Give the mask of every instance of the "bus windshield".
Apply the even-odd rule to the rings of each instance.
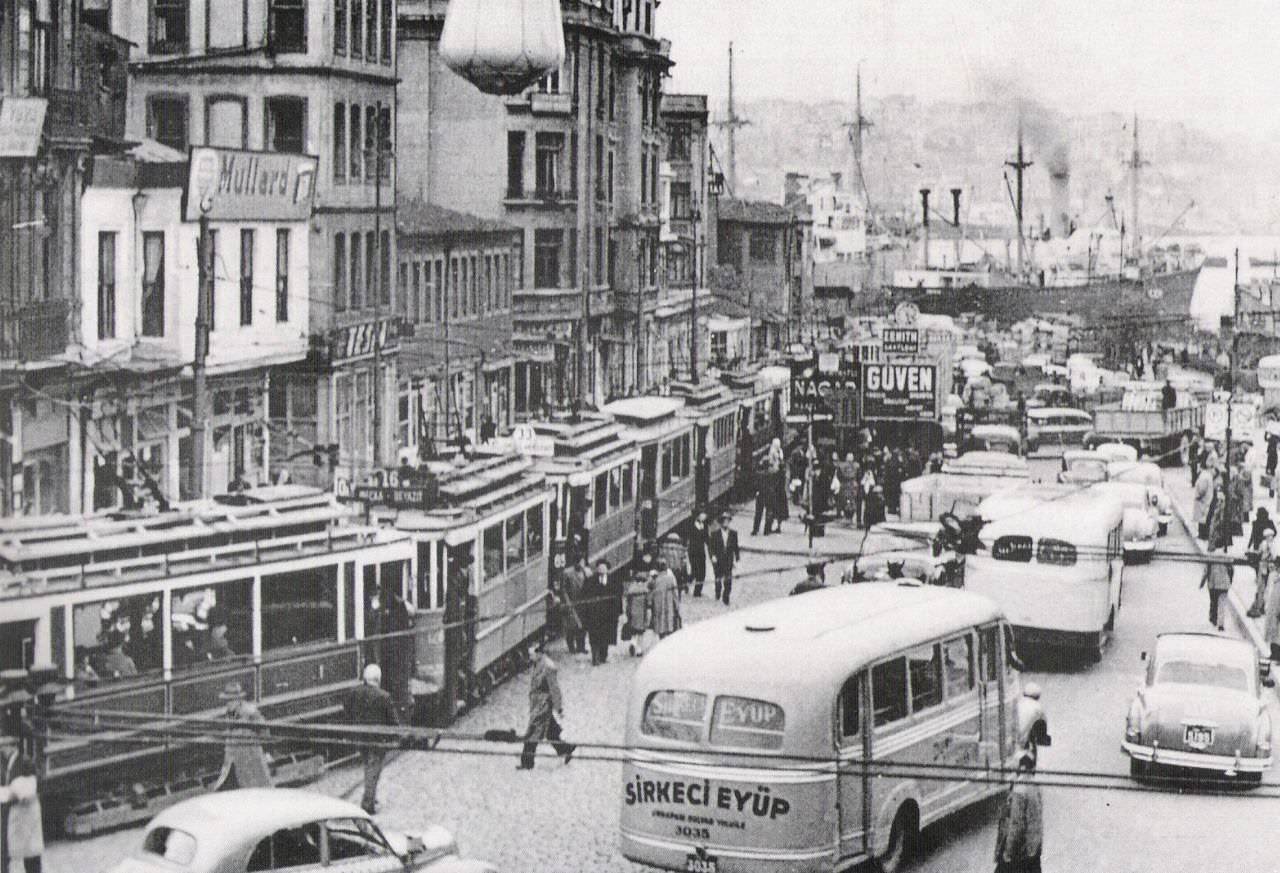
[[[782,747],[785,724],[785,713],[780,706],[766,701],[730,696],[721,696],[716,699],[711,725],[710,742],[714,746],[760,749],[777,749]]]

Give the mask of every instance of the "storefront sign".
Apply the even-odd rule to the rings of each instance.
[[[919,332],[918,328],[891,328],[885,327],[882,334],[883,350],[885,354],[914,355],[918,354],[920,349]]]
[[[836,415],[842,409],[841,396],[856,395],[858,388],[857,372],[852,370],[840,370],[833,372],[822,372],[813,360],[791,361],[790,414]]]
[[[331,330],[328,337],[328,357],[331,362],[335,362],[371,356],[379,346],[383,354],[398,349],[399,343],[398,319],[387,318],[372,322],[367,322]]]
[[[185,211],[185,221],[197,221],[203,216],[211,220],[274,221],[302,221],[310,218],[317,158],[305,155],[246,151],[196,146],[191,152]]]
[[[47,105],[47,101],[42,98],[26,98],[6,97],[0,100],[0,157],[34,157],[37,153],[42,134]]]
[[[937,420],[937,366],[932,364],[867,364],[862,367],[862,416],[864,420]]]

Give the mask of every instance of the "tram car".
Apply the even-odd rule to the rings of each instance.
[[[783,410],[786,405],[785,392],[789,384],[789,370],[781,367],[765,367],[755,370],[722,374],[722,380],[737,396],[740,406],[736,427],[737,463],[733,492],[734,499],[746,499],[752,495],[754,488],[754,474],[767,454],[772,439],[784,439]]]
[[[235,682],[268,719],[325,720],[339,712],[341,695],[358,681],[366,661],[384,656],[378,643],[364,641],[380,629],[376,603],[409,596],[414,553],[408,535],[357,523],[350,509],[328,494],[299,486],[276,486],[183,504],[162,512],[23,518],[0,523],[0,637],[18,644],[2,646],[5,669],[39,668],[60,675],[67,688],[51,706],[49,725],[95,712],[218,718],[224,707],[219,693]],[[183,746],[180,738],[158,743],[125,730],[109,737],[84,735],[66,727],[40,737],[39,776],[47,811],[65,814],[64,830],[77,835],[147,819],[163,806],[207,790],[220,770],[221,749],[215,742]],[[274,780],[287,783],[319,774],[321,762],[315,751],[291,753],[272,747]]]
[[[412,693],[418,705],[414,720],[443,727],[465,708],[484,701],[494,686],[526,666],[528,645],[541,635],[547,622],[549,529],[555,491],[530,458],[507,454],[426,463],[418,470],[386,475],[392,486],[357,486],[353,496],[367,508],[369,520],[410,538],[415,552],[415,668]]]
[[[677,383],[672,386],[672,394],[685,400],[680,415],[694,423],[693,450],[695,461],[694,505],[708,508],[718,502],[729,498],[737,466],[736,441],[738,422],[739,401],[730,389],[718,383],[704,383],[697,385]]]
[[[625,436],[637,443],[640,453],[637,483],[639,535],[644,541],[651,542],[682,525],[689,517],[696,504],[694,437],[696,421],[680,413],[685,404],[682,398],[668,396],[641,396],[614,401],[605,405],[602,411],[621,425]]]

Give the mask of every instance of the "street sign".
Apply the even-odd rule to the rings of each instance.
[[[862,370],[862,416],[864,420],[896,420],[935,421],[938,417],[937,388],[937,368],[935,364],[903,363],[899,364],[864,364]]]
[[[885,327],[882,333],[883,352],[887,354],[908,355],[915,355],[919,353],[919,330],[913,327],[909,328],[893,328]]]

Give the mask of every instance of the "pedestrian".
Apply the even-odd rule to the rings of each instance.
[[[382,662],[386,667],[386,680],[387,690],[395,704],[403,711],[408,711],[412,704],[412,697],[410,693],[410,680],[415,668],[415,650],[413,608],[396,590],[384,589],[385,631],[388,635],[383,641]]]
[[[825,587],[825,581],[823,577],[823,562],[815,560],[809,562],[806,566],[806,577],[791,590],[790,595],[797,595],[812,591],[821,589]]]
[[[767,457],[762,459],[756,469],[754,484],[755,488],[753,521],[751,535],[756,536],[760,534],[761,525],[763,520],[766,535],[772,523],[772,512],[766,512],[769,496],[768,479],[769,473]]]
[[[862,528],[870,527],[865,522],[865,516],[866,506],[871,493],[877,486],[876,476],[872,464],[869,459],[864,465],[859,481],[856,501],[857,521],[858,526]]]
[[[1255,598],[1247,614],[1252,618],[1260,617],[1264,614],[1266,605],[1266,591],[1275,565],[1276,555],[1275,543],[1276,531],[1274,524],[1264,528],[1261,535],[1261,540],[1257,547],[1255,574],[1256,578],[1255,589]],[[1259,514],[1266,511],[1259,508]]]
[[[1200,464],[1202,447],[1200,438],[1198,434],[1194,432],[1190,432],[1189,436],[1187,457],[1190,474],[1190,482],[1193,487],[1196,485]]]
[[[1038,747],[1051,745],[1051,739],[1047,731],[1047,719],[1040,700],[1042,692],[1038,683],[1028,681],[1023,686],[1022,693],[1015,702],[1015,721],[1018,739],[1018,747],[1021,753],[1030,754],[1038,760]]]
[[[1194,484],[1193,518],[1199,539],[1207,541],[1209,534],[1210,511],[1215,491],[1215,470],[1207,465],[1200,473]]]
[[[665,559],[659,558],[656,571],[651,571],[649,586],[650,626],[660,638],[664,638],[679,629],[681,623],[675,576]]]
[[[856,494],[860,472],[859,466],[852,452],[847,452],[844,461],[839,463],[837,467],[840,483],[837,507],[839,514],[847,520],[853,520],[856,507]]]
[[[379,727],[397,727],[399,722],[392,696],[381,688],[382,672],[378,664],[371,663],[364,667],[362,683],[351,690],[343,701],[344,716],[349,724]],[[377,811],[376,790],[384,764],[386,749],[371,736],[360,750],[364,774],[361,807],[371,815]]]
[[[998,824],[995,857],[997,873],[1040,873],[1043,832],[1043,807],[1040,788],[1034,781],[1036,763],[1034,755],[1024,752],[1019,757],[1018,770],[1006,796]]]
[[[732,514],[726,510],[720,516],[718,528],[713,532],[709,543],[715,577],[715,595],[725,606],[729,606],[733,580],[733,570],[736,563],[741,557],[738,534],[732,527]]]
[[[103,678],[117,679],[133,677],[138,675],[138,670],[134,661],[130,656],[124,653],[123,648],[126,641],[126,635],[120,631],[113,629],[107,632],[107,653],[102,659],[97,671]]]
[[[871,490],[864,502],[863,519],[863,527],[869,528],[886,520],[885,509],[885,497],[883,488],[877,484]]]
[[[1242,462],[1238,462],[1232,466],[1229,480],[1231,513],[1231,532],[1233,537],[1243,535],[1245,523],[1249,521],[1249,517],[1253,510],[1253,485],[1251,471],[1246,469]]]
[[[1280,438],[1273,434],[1267,434],[1266,439],[1266,444],[1265,471],[1268,479],[1272,484],[1269,486],[1274,494],[1274,477],[1278,461],[1278,453],[1280,453]]]
[[[253,726],[265,723],[263,716],[256,706],[249,700],[241,684],[235,680],[226,684],[218,698],[226,704],[224,720],[241,723],[246,727],[228,727],[225,739],[224,762],[219,776],[211,790],[215,791],[236,788],[273,787],[268,758],[262,746],[263,730]]]
[[[1256,509],[1256,515],[1252,522],[1250,534],[1246,549],[1251,551],[1258,549],[1262,542],[1263,534],[1269,528],[1274,534],[1276,530],[1275,524],[1270,518],[1268,510],[1263,506]]]
[[[43,838],[43,826],[36,767],[32,759],[22,753],[19,738],[6,727],[0,726],[0,864],[6,872],[40,873],[42,868]]]
[[[1230,590],[1233,578],[1233,568],[1227,553],[1228,543],[1219,539],[1218,546],[1221,550],[1221,555],[1217,556],[1221,560],[1213,560],[1206,564],[1202,576],[1200,587],[1207,588],[1209,600],[1209,621],[1220,631],[1224,629],[1224,619],[1225,610],[1220,607],[1221,598]]]
[[[1167,410],[1174,409],[1177,405],[1177,392],[1167,377],[1161,391],[1162,399],[1162,410]]]
[[[787,478],[785,457],[780,439],[773,438],[766,460],[769,468],[769,494],[766,510],[771,510],[774,521],[773,532],[781,532],[781,521],[789,517],[787,494]],[[770,533],[767,522],[765,533]]]
[[[584,617],[591,650],[593,667],[607,662],[609,647],[616,642],[618,617],[621,611],[620,592],[610,580],[610,566],[607,561],[601,560],[597,563],[595,573],[588,577],[583,588]]]
[[[1280,582],[1271,585],[1266,604],[1263,632],[1264,639],[1269,646],[1270,652],[1270,659],[1274,662],[1280,663]]]
[[[529,716],[518,770],[533,770],[535,763],[535,755],[538,744],[545,740],[550,742],[556,754],[562,757],[565,765],[569,763],[575,750],[575,746],[562,740],[563,699],[558,680],[558,667],[547,651],[544,643],[540,641],[532,649],[531,653],[534,663],[530,681],[529,700]]]
[[[699,508],[695,513],[690,529],[687,545],[688,549],[688,562],[693,597],[701,597],[702,589],[706,579],[709,532],[707,528],[708,518],[706,511]]]
[[[587,649],[586,641],[587,631],[584,623],[582,599],[587,572],[585,561],[581,561],[565,568],[561,576],[560,601],[566,644],[570,654],[586,653]]]

